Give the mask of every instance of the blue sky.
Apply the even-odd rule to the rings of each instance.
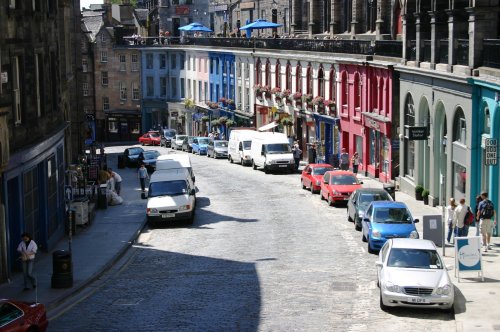
[[[92,4],[102,4],[103,2],[103,0],[80,0],[80,7],[81,7],[89,8],[89,5]]]

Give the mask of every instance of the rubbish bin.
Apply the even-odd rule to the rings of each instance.
[[[51,283],[52,288],[68,288],[73,286],[73,274],[71,254],[69,251],[62,250],[58,250],[53,252],[53,272],[52,276]]]
[[[98,208],[103,209],[107,209],[107,186],[106,184],[102,184],[99,186],[98,193]]]
[[[76,211],[72,209],[70,209],[67,214],[66,216],[65,231],[66,235],[69,235],[70,231],[70,227],[73,235],[77,234],[76,233]]]
[[[118,158],[118,168],[121,169],[125,168],[125,159],[123,155],[119,155]]]
[[[391,183],[384,183],[383,186],[384,190],[388,192],[393,199],[395,200],[395,185]]]

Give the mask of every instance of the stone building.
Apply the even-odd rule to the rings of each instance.
[[[146,0],[150,13],[149,15],[151,24],[155,27],[153,31],[149,30],[152,36],[158,36],[160,31],[163,32],[169,32],[171,36],[180,36],[180,32],[178,28],[193,22],[197,22],[208,27],[210,26],[210,16],[208,12],[209,0]]]
[[[76,57],[74,51],[79,42],[77,31],[79,16],[79,1],[30,1],[12,0],[2,4],[0,11],[0,57],[1,75],[0,98],[0,280],[8,279],[12,270],[19,269],[16,250],[21,234],[26,231],[32,234],[43,250],[50,250],[63,234],[65,217],[64,194],[65,165],[73,153],[77,134],[73,132],[73,113],[76,109]]]

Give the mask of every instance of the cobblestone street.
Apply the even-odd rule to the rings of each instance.
[[[330,207],[316,195],[301,189],[299,174],[268,174],[222,160],[192,155],[192,160],[198,189],[196,218],[192,226],[183,225],[147,230],[141,235],[139,243],[133,247],[127,263],[91,294],[50,323],[49,331],[241,331],[449,331],[455,328],[452,314],[437,311],[400,309],[383,312],[379,307],[379,290],[376,284],[375,255],[366,253],[366,244],[361,241],[361,236],[347,220],[345,206]],[[123,151],[123,147],[106,148],[107,153]],[[164,154],[167,148],[158,148]]]

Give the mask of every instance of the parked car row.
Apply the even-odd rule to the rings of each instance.
[[[391,195],[385,189],[369,188],[363,188],[362,184],[353,173],[348,171],[334,170],[332,166],[327,164],[309,164],[303,170],[300,178],[302,189],[310,190],[312,194],[319,193],[321,200],[326,200],[330,206],[342,202],[347,202],[347,220],[353,223],[356,231],[361,231],[361,240],[367,243],[368,253],[379,253],[379,257],[376,263],[377,275],[377,284],[380,288],[380,306],[382,310],[386,310],[390,307],[399,306],[453,310],[454,292],[447,270],[433,242],[428,240],[420,240],[415,224],[420,221],[414,218],[405,203],[394,201]]]

